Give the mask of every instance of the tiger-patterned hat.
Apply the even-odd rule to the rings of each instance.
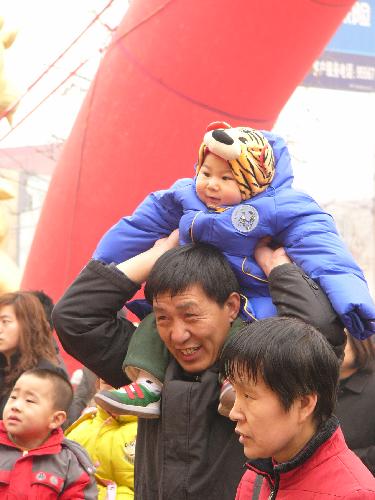
[[[225,122],[213,122],[207,127],[203,142],[200,146],[196,171],[198,174],[206,156],[210,152],[220,157],[228,162],[239,186],[242,198],[242,200],[246,200],[264,191],[271,182],[274,176],[275,168],[274,154],[271,146],[266,138],[260,131],[247,127],[239,127],[233,128]]]

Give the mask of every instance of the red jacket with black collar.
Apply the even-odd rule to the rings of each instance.
[[[269,460],[258,460],[247,464],[248,469],[242,478],[237,491],[236,500],[248,500],[254,498],[261,500],[364,500],[375,500],[375,479],[356,455],[347,447],[336,417],[331,417],[322,427],[301,452],[289,462],[276,464]],[[259,482],[259,477],[263,477],[262,483]],[[258,495],[253,491],[258,489]]]
[[[97,499],[97,489],[93,473],[94,469],[86,453],[81,446],[64,438],[61,428],[54,430],[46,441],[37,448],[27,451],[22,450],[8,438],[3,422],[0,420],[0,499],[7,499],[50,500],[58,498],[62,500]]]

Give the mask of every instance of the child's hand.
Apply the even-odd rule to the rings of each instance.
[[[257,263],[262,269],[266,276],[268,277],[271,272],[273,268],[286,263],[291,263],[291,261],[287,255],[284,248],[281,247],[274,249],[269,246],[271,240],[270,236],[260,239],[255,248],[254,256]]]

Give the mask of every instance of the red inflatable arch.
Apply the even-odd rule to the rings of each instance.
[[[231,2],[223,0],[145,0],[132,2],[102,62],[81,109],[53,176],[27,263],[22,285],[26,288],[42,288],[57,299],[89,258],[103,232],[123,215],[131,213],[148,192],[169,186],[177,177],[193,176],[193,168],[204,129],[210,121],[224,120],[234,125],[249,125],[259,128],[270,129],[284,105],[355,1],[351,0],[238,0]]]

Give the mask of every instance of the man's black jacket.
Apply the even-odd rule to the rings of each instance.
[[[234,423],[217,413],[219,387],[217,366],[213,366],[198,376],[184,373],[175,360],[171,358],[163,388],[161,418],[154,420],[139,419],[136,453],[135,488],[135,499],[140,500],[233,500],[239,480],[244,471],[242,467],[245,461],[243,450],[234,431]],[[126,384],[128,380],[122,371],[122,365],[134,327],[127,319],[117,317],[117,311],[132,297],[139,287],[113,266],[91,260],[56,305],[53,314],[54,326],[65,350],[109,383],[116,387]],[[338,353],[342,354],[345,339],[342,327],[323,292],[298,268],[292,264],[285,264],[274,269],[269,278],[271,295],[280,315],[298,317],[314,325],[326,336]],[[237,320],[232,328],[239,326]]]

